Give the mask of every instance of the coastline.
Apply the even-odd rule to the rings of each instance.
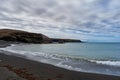
[[[62,68],[56,67],[52,65],[38,62],[30,60],[24,58],[11,55],[5,55],[4,53],[0,52],[0,67],[5,68],[6,68],[8,72],[12,72],[16,74],[17,76],[17,80],[25,80],[23,79],[28,80],[120,80],[120,77],[116,76],[104,75],[100,74],[88,73],[73,71],[67,70]],[[0,42],[0,47],[5,47],[10,45],[12,43],[8,42]],[[19,76],[22,79],[18,79]],[[11,80],[13,79],[8,79]],[[0,73],[2,73],[1,71]],[[4,80],[6,80],[5,78]]]

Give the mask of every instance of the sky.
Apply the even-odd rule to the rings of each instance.
[[[79,39],[83,41],[96,42],[120,42],[120,0],[0,0],[0,29],[6,28],[13,29],[25,30],[26,31],[38,33],[42,33],[50,37],[55,38],[62,38]]]

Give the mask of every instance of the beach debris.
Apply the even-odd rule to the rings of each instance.
[[[5,67],[11,71],[12,71],[18,75],[19,76],[27,80],[41,80],[39,78],[30,73],[29,74],[26,68],[16,68],[10,65],[5,65],[2,67]]]

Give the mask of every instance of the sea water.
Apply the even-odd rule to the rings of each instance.
[[[11,52],[6,54],[11,55],[16,55],[20,56],[37,61],[49,64],[53,64],[52,65],[68,69],[70,70],[79,71],[91,73],[96,73],[100,74],[113,75],[120,76],[120,43],[67,43],[63,44],[18,44],[10,46],[5,48],[1,48],[0,50],[2,51],[6,51]]]

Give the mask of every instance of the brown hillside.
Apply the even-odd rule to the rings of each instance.
[[[27,32],[18,30],[5,29],[1,29],[0,32],[0,38],[1,40],[10,41],[14,41],[28,43],[48,43],[50,39],[46,36],[42,34],[39,34]]]
[[[17,42],[32,43],[54,43],[52,42],[58,43],[73,42],[82,42],[80,40],[68,39],[62,39],[50,38],[42,34],[32,33],[24,31],[19,30],[5,29],[0,29],[0,40],[10,41]]]

